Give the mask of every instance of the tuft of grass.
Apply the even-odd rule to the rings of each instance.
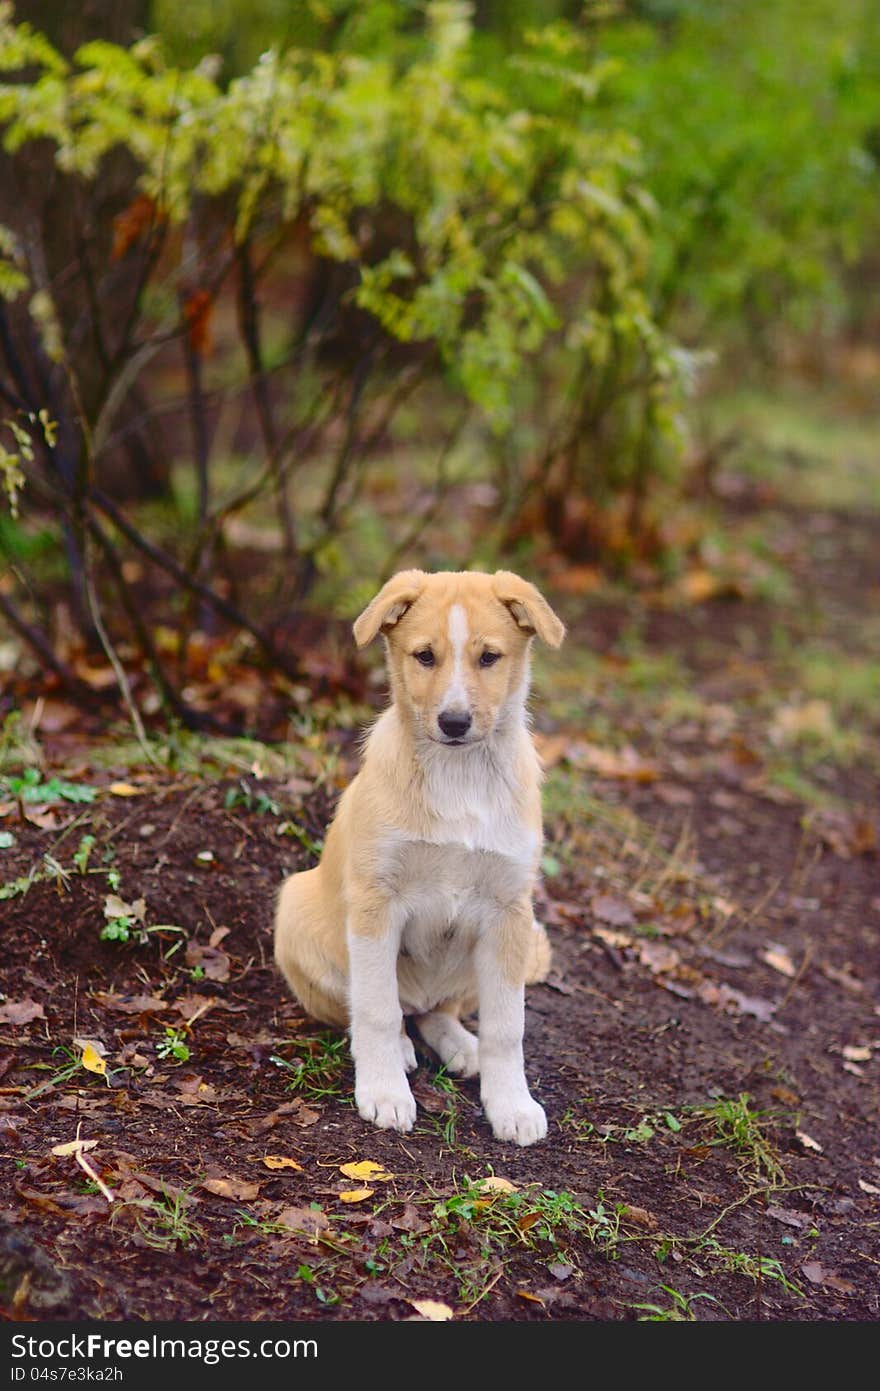
[[[671,1298],[671,1303],[665,1307],[658,1304],[644,1303],[635,1303],[625,1306],[636,1311],[642,1311],[638,1321],[697,1321],[693,1306],[701,1299],[723,1307],[715,1297],[705,1292],[700,1292],[687,1296],[668,1285],[661,1285],[660,1289]]]
[[[690,1108],[693,1117],[713,1126],[714,1135],[706,1141],[707,1145],[728,1147],[740,1158],[744,1172],[752,1180],[776,1186],[785,1182],[785,1174],[774,1145],[765,1132],[765,1121],[767,1114],[753,1109],[748,1093],[740,1093],[736,1099],[722,1098],[703,1106]]]
[[[283,1057],[280,1053],[270,1055],[270,1061],[287,1073],[288,1088],[310,1099],[317,1100],[327,1096],[340,1097],[343,1093],[342,1083],[349,1064],[348,1042],[345,1036],[326,1031],[320,1033],[287,1040],[280,1047],[296,1050],[292,1058]]]
[[[135,1223],[146,1245],[156,1251],[169,1251],[196,1244],[204,1238],[204,1229],[189,1216],[186,1193],[171,1194],[164,1188],[161,1197],[132,1200],[116,1205],[111,1218],[111,1227],[122,1213],[130,1212],[134,1215]]]

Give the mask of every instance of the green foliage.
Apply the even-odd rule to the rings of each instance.
[[[640,5],[641,20],[626,19],[601,34],[601,51],[620,61],[606,95],[613,115],[644,142],[644,180],[663,211],[652,246],[652,304],[661,321],[686,313],[690,331],[755,335],[786,321],[808,324],[818,302],[840,299],[840,265],[857,254],[877,224],[877,160],[873,146],[878,118],[877,63],[880,47],[874,5],[863,0],[730,0],[722,5],[664,4],[665,24],[658,24],[658,7]]]
[[[37,768],[27,768],[21,775],[8,776],[0,780],[5,791],[15,799],[28,803],[48,803],[62,800],[80,803],[90,803],[97,797],[97,789],[87,784],[74,784],[55,776],[45,779]]]

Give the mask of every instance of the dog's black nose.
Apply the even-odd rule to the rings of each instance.
[[[450,711],[441,713],[438,717],[438,724],[443,734],[450,739],[458,739],[464,736],[470,728],[472,723],[471,716],[466,712]]]

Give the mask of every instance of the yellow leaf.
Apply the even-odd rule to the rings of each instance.
[[[355,1163],[350,1163],[339,1166],[339,1171],[348,1178],[370,1182],[386,1182],[392,1180],[394,1176],[385,1170],[382,1165],[370,1160],[366,1160]]]
[[[517,1297],[525,1300],[536,1303],[544,1309],[546,1306],[544,1300],[538,1296],[525,1290],[519,1289],[515,1291]]]
[[[107,1070],[107,1066],[106,1062],[99,1054],[95,1048],[91,1043],[85,1042],[80,1060],[83,1067],[88,1071],[105,1077]]]
[[[140,795],[140,789],[127,782],[119,781],[111,784],[108,789],[111,794],[118,797],[131,797]]]
[[[507,1179],[500,1176],[491,1175],[478,1181],[481,1189],[490,1189],[502,1192],[515,1192],[519,1191],[516,1185]]]
[[[364,1187],[356,1189],[342,1191],[338,1195],[339,1199],[343,1202],[351,1204],[362,1202],[374,1195],[375,1190],[368,1187]]]
[[[263,1157],[263,1164],[268,1168],[274,1170],[291,1169],[299,1171],[303,1171],[303,1166],[293,1159],[285,1156],[277,1155],[267,1155]]]
[[[413,1308],[426,1319],[430,1321],[446,1321],[454,1318],[454,1312],[451,1307],[444,1303],[428,1299],[421,1299],[408,1301]]]

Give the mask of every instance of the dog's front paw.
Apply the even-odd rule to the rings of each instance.
[[[383,1081],[375,1085],[369,1083],[356,1085],[355,1098],[358,1111],[361,1117],[382,1129],[393,1129],[404,1133],[412,1130],[416,1116],[416,1103],[404,1077],[401,1086],[395,1087]]]
[[[530,1095],[509,1100],[484,1101],[484,1108],[495,1137],[503,1141],[511,1141],[523,1146],[528,1146],[545,1137],[547,1132],[547,1122],[543,1108]]]
[[[409,1073],[417,1069],[418,1063],[413,1043],[409,1036],[405,1032],[400,1035],[400,1042],[402,1059],[405,1072]]]

